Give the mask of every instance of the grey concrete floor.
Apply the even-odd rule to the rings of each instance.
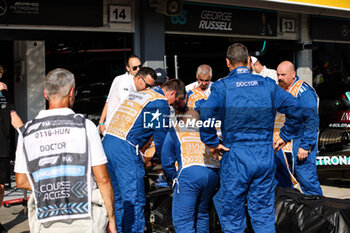
[[[8,231],[10,233],[29,233],[29,229],[27,217],[25,213],[24,212],[24,207],[20,205],[15,205],[17,206],[11,206],[10,208],[2,207],[1,206],[0,213],[0,220],[3,225]]]
[[[8,208],[4,207],[4,206],[0,208],[0,221],[9,231],[9,233],[29,233],[29,229],[27,217],[24,211],[24,207],[21,205],[15,205]],[[350,199],[350,180],[341,180],[323,179],[322,181],[321,179],[322,189],[324,193],[324,196],[329,197],[344,199]]]

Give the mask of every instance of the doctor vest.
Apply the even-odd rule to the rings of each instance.
[[[273,134],[274,139],[278,138],[279,136],[280,131],[283,126],[285,122],[285,115],[278,112],[277,112],[275,120],[274,129],[274,136]],[[295,82],[293,86],[290,88],[289,93],[293,95],[295,97],[297,97],[298,94],[304,81],[300,80],[296,82]],[[293,140],[289,142],[282,148],[283,152],[288,152],[292,153],[293,147]]]
[[[192,90],[193,93],[189,96],[187,104],[188,109],[193,110],[195,109],[196,105],[196,103],[197,101],[202,99],[207,100],[208,98],[208,97],[204,92],[197,90]]]
[[[214,157],[209,151],[208,147],[200,140],[200,135],[198,130],[192,130],[188,127],[184,128],[185,127],[181,128],[177,126],[175,129],[177,137],[180,143],[181,149],[181,153],[182,169],[192,166],[196,165],[201,166],[213,168],[220,168],[220,161]]]
[[[141,113],[143,108],[150,102],[158,99],[162,99],[167,100],[164,96],[158,93],[151,89],[145,91],[133,93],[129,94],[128,98],[124,101],[115,113],[107,129],[106,133],[119,138],[126,140],[128,134],[132,128],[136,120]]]
[[[20,129],[23,136],[24,150],[27,162],[27,174],[33,190],[36,204],[37,217],[40,222],[45,222],[66,219],[91,217],[91,185],[90,180],[91,176],[90,161],[88,153],[88,146],[85,125],[85,119],[82,115],[74,114],[69,115],[63,115],[51,116],[40,119],[35,119],[29,122]]]

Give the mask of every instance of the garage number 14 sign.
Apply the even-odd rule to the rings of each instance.
[[[110,5],[109,12],[109,21],[112,22],[131,22],[131,7],[129,6],[122,6]]]

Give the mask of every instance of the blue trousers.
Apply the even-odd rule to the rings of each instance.
[[[172,208],[173,225],[177,233],[209,233],[209,204],[218,183],[219,177],[219,169],[215,169],[199,166],[192,166],[182,170],[177,185],[175,185]]]
[[[275,212],[274,208],[275,194],[274,190],[275,164],[272,146],[271,144],[264,144],[259,146],[255,145],[242,145],[238,143],[231,146],[229,152],[224,153],[221,161],[220,176],[220,189],[214,197],[214,203],[222,228],[225,233],[229,232],[236,233],[243,233],[246,227],[245,204],[246,202],[248,207],[248,212],[250,216],[253,229],[255,233],[275,233]]]
[[[144,165],[141,156],[136,154],[136,149],[126,141],[110,135],[106,135],[103,140],[103,145],[108,161],[107,166],[112,182],[114,192],[115,204],[115,214],[118,233],[139,232],[144,233],[145,220],[144,217],[144,209],[146,201],[145,197],[144,182],[143,178],[145,174]]]
[[[293,157],[290,160],[294,162],[294,176],[298,181],[304,194],[309,195],[323,195],[323,194],[318,178],[316,164],[316,150],[311,151],[306,159],[301,161],[297,157],[298,148],[293,147],[293,153],[285,153],[288,158]],[[289,177],[287,174],[287,170],[286,166],[284,162],[283,155],[281,150],[276,153],[276,160],[277,170],[276,175],[277,185],[283,187],[293,187],[293,186]]]
[[[289,173],[288,170],[287,164],[286,164],[282,150],[280,150],[275,154],[276,172],[275,178],[276,182],[276,186],[283,187],[293,187],[293,184]],[[289,170],[293,175],[293,161],[292,154],[287,152],[285,154],[287,159],[288,159]]]

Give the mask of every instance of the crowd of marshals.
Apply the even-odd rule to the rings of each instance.
[[[300,106],[300,99],[305,98],[304,103],[318,98],[306,84],[300,82],[290,68],[291,63],[282,63],[277,71],[280,88],[273,79],[250,73],[250,57],[245,46],[238,43],[227,48],[226,64],[230,72],[227,77],[211,83],[212,71],[209,65],[199,65],[197,72],[197,82],[187,94],[182,80],[172,79],[157,87],[152,87],[158,77],[151,68],[140,68],[138,57],[133,57],[134,66],[128,63],[130,71],[137,71],[128,81],[135,90],[124,90],[129,92],[112,112],[107,113],[108,122],[102,142],[103,150],[100,141],[95,145],[97,130],[93,130],[89,121],[69,110],[74,102],[74,83],[68,84],[59,79],[63,76],[72,78],[72,74],[65,70],[56,70],[48,74],[44,93],[49,102],[50,109],[41,113],[21,129],[16,168],[18,186],[35,191],[32,202],[35,221],[30,221],[33,226],[38,223],[39,229],[48,229],[62,222],[69,226],[67,219],[75,219],[75,232],[86,232],[86,228],[94,232],[104,232],[99,229],[108,227],[109,232],[145,232],[144,212],[146,201],[144,182],[144,159],[141,149],[153,139],[155,150],[154,161],[161,161],[165,175],[172,180],[174,189],[172,213],[175,232],[209,232],[209,202],[213,199],[223,232],[244,232],[246,226],[245,205],[247,205],[253,229],[256,233],[275,232],[274,193],[276,166],[288,169],[288,164],[284,163],[286,144],[292,140],[296,148],[289,153],[300,167],[296,168],[297,178],[306,194],[314,184],[317,194],[322,194],[316,183],[309,185],[302,178],[313,176],[315,171],[306,171],[314,161],[315,142],[314,127],[318,128],[318,117],[313,106],[309,106],[307,114]],[[98,201],[102,202],[110,223],[96,226],[87,222],[77,223],[79,219],[91,218],[95,221],[101,214],[94,215],[93,200],[96,187],[100,189]],[[169,127],[170,105],[181,106],[185,101],[187,111],[179,121],[195,123]],[[277,112],[284,115],[274,139],[274,125]],[[211,124],[207,127],[200,126],[196,122],[210,120],[221,122],[220,128]],[[291,174],[289,169],[287,179],[278,179],[278,185],[291,187],[294,183],[288,183]],[[52,87],[62,85],[62,92],[56,93]],[[111,97],[105,108],[112,107]],[[110,178],[104,179],[107,167]],[[50,76],[54,81],[50,91]],[[95,177],[97,184],[90,177]]]
[[[275,225],[274,202],[275,196],[274,187],[275,169],[274,148],[278,150],[297,135],[301,124],[301,111],[297,99],[287,92],[278,87],[273,80],[259,75],[253,75],[249,69],[250,59],[247,48],[241,44],[234,44],[227,49],[226,62],[230,72],[227,77],[218,81],[213,84],[209,98],[200,108],[201,120],[213,118],[221,119],[222,143],[217,136],[216,128],[200,128],[200,135],[202,140],[210,149],[214,153],[219,154],[223,153],[220,170],[220,187],[214,198],[214,204],[219,217],[223,232],[244,232],[246,226],[245,207],[246,202],[253,229],[256,233],[275,232]],[[279,137],[272,146],[274,124],[276,111],[284,113],[287,119],[280,131]],[[240,85],[247,82],[252,85]]]

